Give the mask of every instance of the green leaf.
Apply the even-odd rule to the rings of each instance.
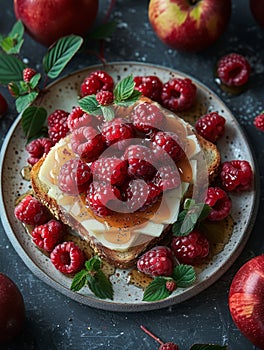
[[[193,267],[189,265],[183,264],[178,264],[174,269],[172,277],[176,281],[177,287],[184,288],[189,286],[194,283],[194,282],[196,279],[196,273]]]
[[[190,198],[186,198],[188,199],[185,199],[184,204],[184,209],[188,209],[194,205],[195,205],[195,200]]]
[[[44,69],[48,76],[52,79],[58,77],[59,75],[71,59],[77,52],[81,46],[83,42],[83,38],[79,36],[75,35],[71,35],[60,38],[56,43],[46,54],[43,59],[43,65]]]
[[[113,287],[110,281],[109,280],[101,270],[99,270],[93,275],[88,275],[87,278],[87,282],[90,289],[96,296],[102,299],[108,299],[106,298],[113,300]]]
[[[85,266],[87,271],[98,271],[101,267],[101,259],[97,256],[95,256],[93,257],[87,261],[85,262]]]
[[[201,221],[207,218],[207,217],[210,213],[212,209],[209,205],[205,204],[203,204],[203,207],[201,213],[200,211],[199,221]]]
[[[94,115],[102,115],[102,112],[101,107],[95,97],[95,95],[88,95],[90,96],[86,96],[79,100],[78,103],[83,110],[88,113]]]
[[[227,348],[227,346],[223,346],[211,344],[193,344],[195,345],[191,346],[190,350],[226,350]]]
[[[156,277],[146,288],[143,295],[143,301],[148,301],[148,302],[161,300],[167,298],[171,293],[166,287],[166,278],[162,277]]]
[[[126,77],[119,82],[114,89],[115,102],[117,103],[129,99],[132,95],[134,91],[135,83],[132,75],[128,75],[130,76]]]
[[[23,112],[36,98],[38,96],[38,92],[34,91],[25,95],[19,96],[16,100],[16,108],[18,112],[19,113]]]
[[[73,279],[70,288],[71,290],[76,292],[83,288],[85,286],[88,273],[86,270],[82,270],[77,273],[76,274]]]
[[[31,79],[29,83],[30,85],[31,90],[32,89],[35,89],[37,86],[41,78],[41,74],[39,73],[35,74]]]
[[[21,60],[16,57],[12,55],[9,55],[5,53],[1,53],[0,56],[0,83],[4,85],[8,85],[8,83],[13,82],[18,82],[22,80],[23,78],[23,70],[26,66],[25,65]]]
[[[0,44],[3,50],[8,54],[17,54],[19,53],[21,48],[24,41],[23,37],[24,33],[24,27],[21,21],[17,21],[14,25],[11,31],[8,36],[4,38],[2,36],[0,39]]]
[[[106,121],[110,121],[114,119],[115,118],[115,114],[113,109],[109,106],[101,106],[101,110],[103,114],[105,122]]]
[[[113,22],[108,22],[101,25],[97,27],[94,31],[89,34],[90,38],[96,40],[102,40],[107,38],[111,36],[115,30],[117,25],[116,22],[111,21]]]
[[[46,120],[47,115],[47,111],[44,108],[40,107],[31,106],[27,108],[26,108],[22,114],[21,119],[22,117],[22,127],[27,139],[29,140],[42,130],[43,125]]]
[[[134,90],[132,94],[127,100],[121,101],[115,101],[115,105],[116,104],[123,107],[128,107],[136,102],[140,97],[142,95],[140,91],[136,90]]]

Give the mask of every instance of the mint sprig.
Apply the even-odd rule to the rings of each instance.
[[[17,54],[19,53],[24,41],[23,37],[24,33],[24,27],[21,21],[17,21],[12,28],[9,34],[5,37],[4,37],[0,35],[0,46],[5,53],[10,54]]]
[[[90,290],[98,297],[102,299],[109,299],[113,300],[113,289],[112,285],[110,281],[106,276],[101,269],[102,263],[101,259],[97,256],[92,257],[92,258],[85,262],[85,269],[83,269],[75,275],[72,281],[70,288],[71,290],[76,292],[83,288],[87,284]]]
[[[113,92],[114,96],[113,104],[115,104],[123,107],[127,107],[131,105],[137,101],[142,94],[137,90],[135,90],[135,84],[132,74],[123,79],[118,83],[116,85]],[[81,108],[86,112],[93,115],[103,115],[105,120],[106,121],[110,121],[114,119],[114,112],[111,106],[104,106],[100,105],[96,99],[96,95],[91,95],[81,98],[78,102]]]
[[[167,290],[166,283],[169,281],[174,281],[177,287],[181,288],[185,288],[191,285],[195,282],[196,278],[196,272],[192,266],[183,264],[178,264],[180,265],[175,266],[173,272],[172,277],[168,277],[160,276],[154,278],[152,282],[148,285],[144,291],[143,296],[143,301],[151,302],[156,301],[163,300],[169,296],[174,292]]]
[[[185,236],[189,234],[195,227],[198,224],[208,216],[211,210],[210,206],[204,203],[197,203],[197,205],[193,199],[186,199],[184,203],[184,205],[183,209],[179,214],[176,222],[172,225],[172,229],[173,235],[178,236]]]

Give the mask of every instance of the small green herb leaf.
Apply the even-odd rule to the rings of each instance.
[[[102,299],[104,299],[108,298],[112,300],[113,298],[113,288],[111,283],[109,280],[101,270],[96,271],[93,275],[88,275],[87,278],[87,282],[89,287],[94,294],[98,297]]]
[[[128,107],[133,104],[140,98],[141,94],[142,93],[136,90],[134,90],[132,94],[129,98],[129,99],[122,101],[117,101],[115,100],[116,105],[118,105],[124,107]]]
[[[111,36],[115,30],[116,28],[116,22],[108,22],[99,26],[90,34],[90,38],[96,40],[102,40],[107,38]]]
[[[19,113],[23,112],[36,98],[38,96],[38,92],[34,91],[25,95],[19,96],[16,100],[16,108],[18,112]]]
[[[102,115],[102,111],[101,107],[95,97],[95,95],[88,95],[90,96],[86,96],[79,100],[78,102],[81,108],[86,112],[93,115]]]
[[[50,78],[55,78],[59,76],[59,75],[71,59],[77,52],[81,46],[83,42],[82,37],[75,35],[71,35],[60,38],[56,43],[46,54],[43,59],[43,66],[45,71]]]
[[[27,139],[27,140],[31,140],[34,136],[42,130],[44,122],[46,121],[47,113],[47,112],[44,108],[40,107],[30,106],[24,110],[21,117],[23,130]]]
[[[115,118],[115,114],[113,109],[109,106],[101,106],[101,110],[103,114],[105,122],[106,121],[110,121],[114,119]]]
[[[120,102],[124,101],[130,98],[132,95],[134,91],[135,83],[132,75],[128,75],[130,76],[126,77],[119,82],[114,89],[115,102],[117,103]]]
[[[41,78],[41,74],[39,73],[38,73],[34,75],[31,79],[29,83],[31,89],[35,89],[37,86]]]
[[[193,344],[195,345],[191,346],[190,350],[226,350],[227,348],[227,346],[223,346],[211,344]]]
[[[23,70],[26,66],[25,65],[21,60],[16,57],[12,55],[9,55],[5,53],[1,53],[0,56],[0,83],[4,85],[8,85],[11,82],[18,82],[22,80],[23,78]]]
[[[166,283],[167,279],[163,277],[156,277],[146,288],[143,295],[143,301],[148,301],[148,302],[161,300],[167,298],[171,293],[166,287]]]
[[[88,273],[86,270],[81,270],[75,275],[72,281],[70,288],[71,290],[76,292],[83,288],[85,286]]]
[[[182,264],[178,264],[174,269],[172,277],[176,281],[177,287],[184,288],[189,286],[194,283],[194,282],[196,279],[196,273],[193,267],[189,265]]]
[[[95,256],[93,257],[87,261],[85,262],[85,266],[87,271],[98,271],[101,267],[101,259],[97,256]]]
[[[14,25],[11,31],[8,36],[4,38],[1,35],[0,42],[1,48],[8,54],[18,54],[24,41],[23,37],[24,33],[24,27],[21,21],[17,21]]]

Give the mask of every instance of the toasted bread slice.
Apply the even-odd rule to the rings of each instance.
[[[155,204],[143,212],[127,214],[119,213],[115,214],[111,217],[99,218],[86,206],[84,197],[81,195],[77,196],[70,196],[61,193],[56,183],[46,180],[52,171],[52,179],[58,170],[54,163],[54,159],[62,157],[64,162],[75,155],[67,148],[69,144],[71,135],[69,135],[54,146],[48,155],[43,157],[32,167],[31,174],[32,186],[36,196],[50,211],[55,217],[69,226],[91,246],[95,253],[102,257],[106,261],[117,268],[128,268],[134,265],[137,259],[143,252],[157,244],[161,244],[170,234],[170,228],[172,223],[176,221],[183,193],[188,189],[189,184],[183,188],[172,190],[165,200]],[[196,145],[203,157],[206,163],[206,170],[209,181],[212,181],[217,174],[220,163],[220,153],[215,145],[194,133],[187,141],[190,142],[195,139]],[[155,103],[147,99],[143,99],[149,103]],[[68,152],[64,152],[66,147]],[[170,114],[168,118],[173,117]]]

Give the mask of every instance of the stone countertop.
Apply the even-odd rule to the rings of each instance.
[[[74,349],[78,350],[107,349],[158,349],[158,344],[139,329],[142,324],[158,336],[164,341],[172,341],[178,344],[181,350],[187,350],[195,343],[213,343],[221,345],[228,345],[228,350],[251,350],[256,349],[240,332],[233,323],[228,308],[228,292],[232,278],[241,265],[251,257],[263,253],[264,247],[264,238],[263,231],[264,221],[263,210],[264,200],[263,196],[264,152],[263,144],[264,134],[256,130],[252,123],[254,117],[264,109],[263,104],[264,87],[263,83],[264,69],[264,31],[255,22],[250,12],[248,0],[233,0],[232,15],[228,28],[215,45],[200,53],[181,53],[167,47],[160,42],[151,29],[147,16],[148,0],[118,0],[111,16],[117,23],[117,29],[111,38],[105,42],[105,57],[108,62],[125,61],[135,61],[145,63],[152,63],[180,70],[199,80],[215,92],[226,104],[239,122],[249,141],[256,158],[256,162],[259,169],[261,187],[259,212],[250,237],[242,253],[231,267],[218,281],[196,296],[178,305],[155,311],[133,313],[113,312],[96,309],[77,303],[56,291],[36,277],[23,262],[8,239],[4,227],[0,223],[0,270],[11,278],[19,287],[23,295],[26,308],[26,322],[23,334],[14,343],[0,349],[40,349],[59,350]],[[223,92],[214,81],[214,67],[218,58],[229,52],[243,53],[253,66],[249,85],[246,91],[236,96],[231,96]],[[46,49],[26,35],[21,55],[31,67],[38,69]],[[14,23],[13,2],[9,0],[1,0],[0,5],[0,34],[7,34]],[[13,101],[6,89],[0,86],[0,91],[9,102],[9,113],[0,120],[0,136],[2,145],[6,134],[17,115]],[[95,55],[83,54],[74,59],[64,72],[65,73],[93,64],[101,63]],[[100,2],[99,20],[105,14],[109,1],[105,0]],[[90,49],[96,49],[95,42]]]

